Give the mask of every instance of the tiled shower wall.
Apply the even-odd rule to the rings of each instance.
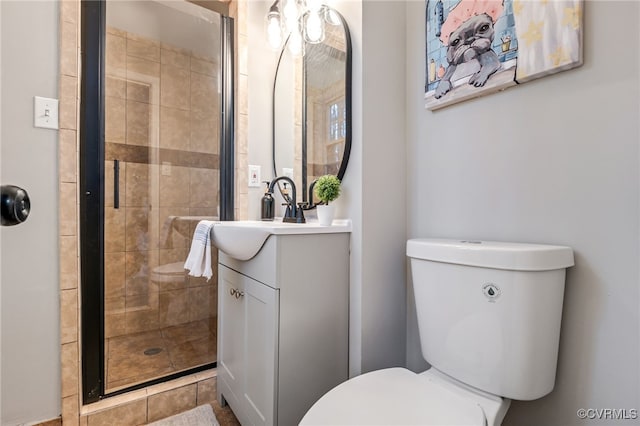
[[[79,0],[60,0],[60,73],[59,96],[60,101],[59,124],[59,241],[61,324],[61,377],[62,419],[64,425],[138,424],[168,416],[200,404],[213,401],[215,397],[215,372],[205,372],[104,400],[98,403],[82,407],[79,338],[80,305],[79,284],[78,181],[78,132],[80,29],[80,13]],[[236,219],[247,219],[248,192],[246,183],[247,169],[247,130],[248,126],[247,91],[247,57],[246,0],[231,0],[230,5],[230,15],[236,18],[235,36],[236,60]],[[121,188],[125,188],[126,198],[126,171],[121,176]]]
[[[154,281],[152,271],[173,268],[180,272],[187,256],[196,220],[188,221],[188,217],[217,217],[219,169],[219,109],[217,99],[217,64],[210,58],[195,55],[188,51],[113,28],[107,28],[105,160],[105,338],[140,332],[206,319],[217,312],[217,281],[191,277],[177,277],[169,282]],[[120,161],[119,208],[114,207],[114,163]]]

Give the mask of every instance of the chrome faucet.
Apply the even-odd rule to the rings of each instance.
[[[306,222],[303,211],[302,204],[301,202],[299,206],[296,205],[296,187],[292,179],[286,176],[280,176],[273,179],[269,185],[269,191],[272,195],[274,190],[275,185],[278,181],[283,180],[290,184],[291,186],[292,195],[290,199],[285,198],[287,207],[285,214],[283,218],[283,222],[296,223],[304,223]]]

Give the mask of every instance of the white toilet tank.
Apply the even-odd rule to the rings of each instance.
[[[554,388],[566,268],[574,264],[572,249],[568,247],[498,242],[431,239],[414,239],[407,242],[407,254],[410,258],[420,337],[423,356],[433,367],[462,382],[490,393],[517,400],[533,400],[548,394]]]

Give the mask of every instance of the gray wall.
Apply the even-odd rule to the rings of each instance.
[[[343,193],[335,203],[338,217],[351,218],[353,225],[351,240],[350,313],[350,376],[385,367],[403,365],[405,360],[405,299],[406,277],[404,247],[406,236],[405,141],[405,83],[403,78],[405,66],[404,39],[404,5],[397,1],[325,0],[343,15],[349,27],[352,41],[353,107],[353,136],[350,160],[343,181]],[[264,33],[264,18],[272,1],[250,1],[249,6],[249,49],[248,56],[249,78],[249,163],[262,165],[262,179],[271,178],[270,116],[271,89],[277,56],[267,48]],[[264,190],[251,188],[249,192],[249,219],[259,219],[259,202]],[[315,214],[310,212],[307,219]]]
[[[407,2],[407,115],[409,220],[408,237],[443,237],[550,243],[572,246],[575,251],[576,266],[568,270],[556,387],[550,395],[534,402],[513,402],[504,425],[566,425],[590,423],[576,418],[577,408],[638,408],[639,404],[639,214],[639,98],[639,3],[587,1],[585,7],[584,67],[517,86],[500,93],[459,104],[434,113],[423,108],[424,64],[424,2]],[[414,310],[409,313],[407,362],[413,370],[423,369],[415,323]],[[611,419],[589,424],[616,424]],[[625,425],[639,422],[626,420]]]
[[[33,128],[33,96],[58,97],[58,35],[59,3],[51,1],[0,1],[2,85],[1,121],[0,180],[2,184],[15,184],[26,188],[32,200],[32,212],[27,222],[17,226],[0,228],[1,264],[1,389],[1,425],[11,425],[50,419],[60,415],[60,365],[58,256],[57,171],[57,131]]]

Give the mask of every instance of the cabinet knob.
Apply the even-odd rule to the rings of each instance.
[[[237,299],[244,296],[244,292],[234,288],[231,288],[230,291],[231,296],[233,296]]]

